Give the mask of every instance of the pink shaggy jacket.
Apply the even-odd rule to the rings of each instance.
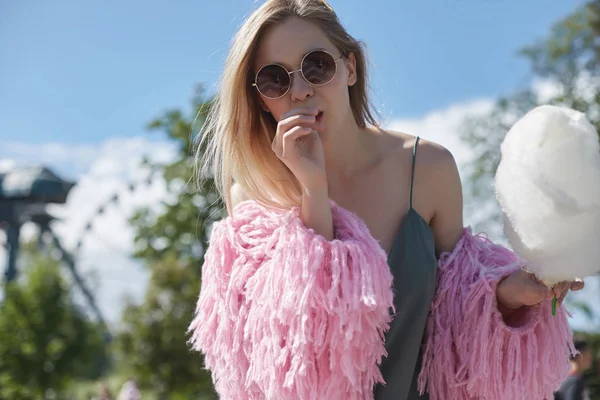
[[[211,371],[215,388],[222,399],[261,399],[351,400],[373,399],[374,386],[383,380],[378,366],[385,355],[384,334],[389,327],[393,305],[392,277],[385,253],[363,223],[355,215],[331,202],[336,239],[328,241],[303,224],[297,208],[286,212],[268,210],[251,200],[237,205],[232,216],[214,224],[202,271],[202,283],[194,318],[189,327],[191,346],[204,355],[205,367]],[[496,307],[495,287],[500,279],[519,269],[521,265],[515,254],[466,229],[454,251],[441,255],[439,262],[436,295],[432,303],[425,334],[424,355],[419,378],[419,390],[428,392],[431,400],[503,399],[550,399],[569,372],[568,354],[574,351],[566,313],[561,307],[553,318],[548,302],[532,308],[517,321],[505,322]]]

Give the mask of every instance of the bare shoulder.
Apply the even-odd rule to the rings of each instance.
[[[414,200],[416,204],[415,208],[427,219],[435,237],[437,254],[452,250],[460,237],[463,229],[463,207],[462,186],[458,169],[455,159],[451,152],[442,145],[419,137],[416,161],[414,183],[415,191]],[[392,133],[404,139],[404,147],[412,152],[416,137],[411,135]]]
[[[433,199],[434,215],[430,222],[431,227],[434,234],[436,251],[438,255],[443,252],[452,251],[462,234],[463,226],[463,203],[462,186],[458,169],[455,159],[449,150],[436,143],[424,140],[422,149],[420,142],[418,147],[419,155],[426,171],[429,175],[427,193]]]
[[[462,207],[462,186],[458,167],[454,157],[448,149],[437,143],[420,138],[418,146],[418,156],[419,166],[422,170],[421,177],[425,173],[424,181],[427,182],[427,194],[439,200],[435,204],[436,209],[434,213],[438,215],[444,210],[450,207],[455,210]]]
[[[441,181],[445,181],[453,175],[455,180],[458,176],[458,169],[454,157],[450,151],[442,145],[432,141],[419,137],[419,141],[416,149],[417,153],[417,158],[416,156],[417,166],[414,172],[424,179],[419,179],[420,182],[427,182],[427,186],[437,186]],[[412,154],[417,138],[416,136],[406,133],[394,131],[386,131],[399,142],[403,154],[409,152]]]
[[[440,183],[439,180],[445,180],[456,174],[455,178],[458,177],[458,168],[454,157],[450,151],[440,144],[421,138],[420,137],[417,149],[418,154],[418,158],[421,168],[425,168],[430,176],[435,182],[431,182],[436,184]]]
[[[231,205],[232,210],[239,204],[244,201],[249,199],[249,198],[240,184],[236,182],[232,185],[230,193]]]

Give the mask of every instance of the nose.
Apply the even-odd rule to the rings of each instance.
[[[314,88],[305,80],[301,74],[300,70],[296,70],[298,71],[293,71],[290,75],[291,82],[290,91],[291,99],[296,102],[304,100],[312,96],[314,92]]]

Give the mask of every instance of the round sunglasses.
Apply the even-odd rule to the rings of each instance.
[[[305,81],[314,86],[322,86],[327,84],[332,81],[337,71],[337,63],[343,56],[343,55],[336,59],[329,53],[323,50],[314,50],[303,56],[301,63],[301,68],[297,70],[289,71],[281,65],[275,63],[264,66],[257,72],[253,86],[257,88],[258,92],[265,97],[271,99],[277,99],[282,97],[287,94],[291,86],[292,73],[299,71]]]

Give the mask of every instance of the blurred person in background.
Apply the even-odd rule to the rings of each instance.
[[[578,354],[570,357],[570,362],[572,367],[571,371],[559,390],[555,395],[555,400],[590,400],[586,379],[584,375],[587,370],[592,367],[592,355],[587,341],[583,339],[573,341]]]

